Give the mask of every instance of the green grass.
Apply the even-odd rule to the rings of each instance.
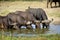
[[[60,34],[52,34],[50,35],[40,35],[33,37],[24,37],[26,36],[20,37],[16,37],[6,36],[2,36],[2,39],[5,40],[60,40]],[[0,37],[1,39],[1,35]]]
[[[25,11],[26,8],[27,10],[28,6],[29,6],[33,8],[43,8],[46,12],[49,17],[56,17],[54,16],[59,17],[60,17],[60,8],[48,8],[47,9],[46,4],[47,6],[46,1],[41,2],[37,1],[30,1],[32,2],[28,1],[17,1],[13,2],[5,1],[1,1],[0,4],[0,15],[5,15],[9,13],[9,12],[13,12],[18,10]]]
[[[8,10],[4,10],[4,11],[0,13],[1,16],[5,16],[10,12]]]
[[[60,18],[60,12],[54,12],[46,14],[50,17],[55,17]]]

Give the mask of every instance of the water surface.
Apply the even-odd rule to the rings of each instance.
[[[60,25],[58,25],[50,24],[50,27],[48,28],[42,28],[42,26],[40,30],[36,30],[35,27],[35,25],[31,25],[33,26],[33,30],[28,29],[30,30],[27,29],[25,29],[27,28],[23,26],[21,30],[1,30],[0,28],[0,35],[11,36],[11,35],[16,36],[36,36],[40,34],[60,34]]]

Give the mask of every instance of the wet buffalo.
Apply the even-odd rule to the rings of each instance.
[[[27,28],[32,28],[28,26],[31,24],[30,23],[31,20],[27,17],[29,16],[23,12],[24,13],[20,12],[16,11],[18,12],[13,12],[8,14],[8,17],[9,25],[13,25],[11,26],[17,25],[16,29],[17,28],[18,29],[22,27],[20,26],[27,26]],[[21,15],[21,13],[22,13],[22,14]]]
[[[52,4],[54,1],[55,5],[56,8],[56,5],[57,1],[59,4],[59,8],[60,6],[60,0],[47,0],[47,7],[48,9],[48,5],[50,1],[50,5],[52,9]]]
[[[32,21],[33,23],[35,19],[36,20],[33,15],[27,12],[20,11],[16,11],[15,14],[17,14],[22,17],[27,21]]]
[[[42,8],[30,8],[29,6],[27,10],[26,8],[26,11],[32,14],[36,19],[36,20],[40,20],[41,23],[43,20],[48,20],[48,18],[45,12]],[[46,26],[46,27],[50,24],[43,23],[42,22],[43,27]]]
[[[7,29],[8,25],[7,16],[0,16],[0,25],[3,25],[1,26],[0,27],[1,28]]]
[[[36,19],[31,13],[24,11],[26,12],[20,11],[16,11],[15,14],[17,14],[24,18],[26,21],[29,21],[33,23],[34,24],[36,24],[36,28],[39,28],[38,24],[39,22],[38,23]]]
[[[11,29],[9,28],[14,28],[12,27],[16,25],[16,19],[17,21],[16,16],[17,15],[13,14],[15,12],[12,12],[7,15],[8,19],[8,23],[9,27],[7,28]]]
[[[8,26],[8,22],[7,18],[8,20],[7,16],[4,16],[2,19],[4,28],[7,29],[9,25]]]
[[[3,27],[2,16],[0,16],[0,17],[0,28],[5,28]]]
[[[39,22],[38,23],[36,19],[31,13],[27,12],[17,11],[14,13],[17,14],[21,16],[26,20],[32,22],[32,24],[36,24],[36,28],[40,28],[38,24]]]

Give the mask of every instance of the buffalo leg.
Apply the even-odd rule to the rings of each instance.
[[[55,3],[55,8],[56,6],[56,1]]]
[[[43,29],[45,27],[45,23],[42,23]]]
[[[43,23],[42,25],[44,29],[44,27],[48,28],[49,26],[49,24]]]
[[[50,5],[52,9],[52,1],[50,4]]]
[[[40,23],[38,21],[36,24],[36,29],[40,29]]]
[[[14,24],[13,28],[19,30],[19,27],[15,25]]]
[[[47,0],[47,7],[48,9],[49,0]]]
[[[8,29],[12,29],[13,27],[13,25],[10,25],[6,28]]]
[[[58,2],[59,4],[59,8],[60,6],[60,2]]]
[[[31,25],[30,24],[25,27],[28,29],[33,29]]]
[[[3,29],[4,27],[4,25],[2,24],[0,24],[0,28]]]

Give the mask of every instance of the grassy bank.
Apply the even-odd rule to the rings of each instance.
[[[31,8],[41,8],[45,10],[49,18],[50,17],[60,17],[60,8],[59,7],[57,8],[49,8],[51,7],[47,8],[47,1],[40,2],[38,1],[16,1],[10,2],[12,1],[8,2],[10,1],[0,1],[0,15],[5,15],[9,13],[10,12],[19,11],[17,10],[22,11],[26,11],[24,10],[28,8],[29,5]],[[53,3],[53,5],[54,5],[54,4]]]
[[[60,40],[60,34],[54,34],[52,35],[40,35],[33,37],[24,37],[26,36],[20,37],[16,37],[6,36],[2,36],[2,39],[1,37],[0,35],[0,40],[3,39],[1,40]]]

